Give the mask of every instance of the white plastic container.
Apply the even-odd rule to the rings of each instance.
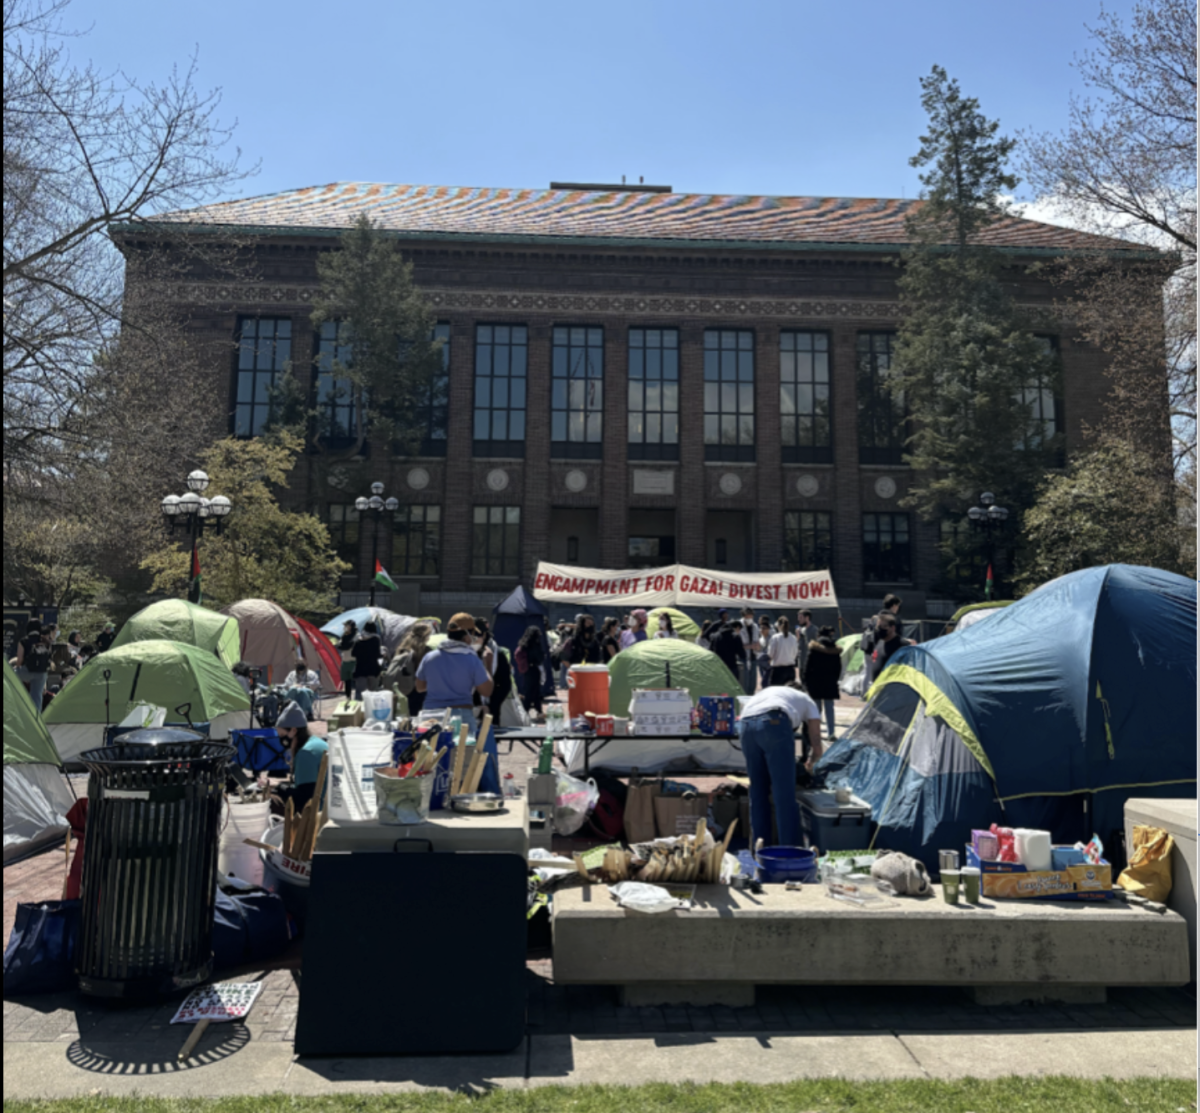
[[[235,797],[227,797],[219,845],[218,866],[222,873],[229,874],[254,885],[261,885],[263,881],[263,862],[258,850],[245,844],[245,838],[260,840],[269,823],[269,801],[265,800],[255,803],[242,803]]]
[[[377,814],[374,780],[374,768],[391,766],[392,737],[390,732],[360,728],[351,728],[331,732],[329,736],[328,793],[330,819],[341,822],[376,822]]]
[[[1052,839],[1051,832],[1037,829],[1015,828],[1014,832],[1015,848],[1019,862],[1029,871],[1049,871],[1052,867]]]
[[[383,723],[393,718],[393,691],[386,690],[368,691],[363,693],[364,714],[368,720],[374,719]]]

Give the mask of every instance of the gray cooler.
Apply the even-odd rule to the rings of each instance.
[[[842,850],[866,850],[871,840],[872,810],[868,803],[854,795],[848,804],[838,804],[833,790],[801,790],[796,793],[800,809],[802,840],[804,847],[816,847],[822,852]]]

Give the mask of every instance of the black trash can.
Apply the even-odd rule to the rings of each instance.
[[[110,745],[83,753],[80,759],[90,773],[81,893],[82,911],[77,961],[81,992],[102,998],[153,999],[188,989],[209,979],[212,967],[212,940],[219,831],[226,766],[235,754],[232,746],[208,741],[197,732],[171,728],[132,731]]]

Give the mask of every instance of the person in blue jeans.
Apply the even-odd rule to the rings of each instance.
[[[796,795],[796,733],[801,732],[807,735],[810,750],[805,764],[810,768],[823,752],[818,707],[802,690],[798,681],[788,685],[769,687],[748,699],[741,712],[741,743],[750,780],[751,848],[760,837],[770,843],[771,821],[771,799],[773,795],[780,846],[798,846],[800,842],[800,813]]]

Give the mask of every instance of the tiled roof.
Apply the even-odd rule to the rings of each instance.
[[[276,232],[337,231],[347,228],[365,211],[379,226],[402,235],[578,241],[757,245],[797,249],[825,245],[884,248],[905,243],[904,217],[922,203],[914,200],[650,193],[616,189],[588,191],[397,185],[350,182],[315,186],[168,214],[155,219],[161,222],[244,227]],[[1014,216],[997,222],[985,239],[993,245],[1018,250],[1137,250],[1135,245]]]

